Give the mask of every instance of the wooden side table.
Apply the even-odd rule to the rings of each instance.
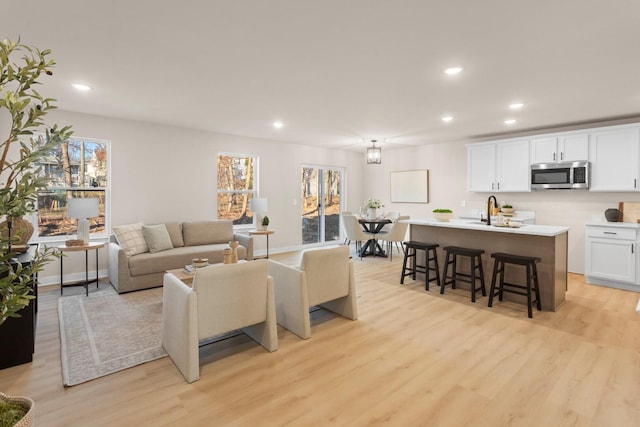
[[[66,244],[58,246],[57,250],[63,254],[60,258],[60,278],[61,296],[63,293],[63,288],[67,286],[84,286],[86,290],[86,294],[88,297],[88,285],[94,282],[99,286],[99,277],[98,250],[106,245],[104,242],[91,242],[86,245],[78,246],[66,246]],[[66,285],[63,282],[63,260],[65,252],[76,252],[79,251],[85,251],[85,281]],[[93,280],[89,280],[88,275],[88,254],[90,250],[95,250],[96,258],[96,278]]]
[[[262,235],[266,236],[266,257],[268,260],[269,256],[269,236],[275,232],[271,230],[253,230],[255,231],[250,231],[247,233],[251,236],[256,235]]]

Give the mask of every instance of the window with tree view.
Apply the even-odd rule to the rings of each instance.
[[[40,192],[38,196],[38,236],[42,238],[71,235],[75,235],[77,230],[77,219],[67,217],[67,201],[71,198],[98,198],[99,216],[94,218],[89,218],[91,237],[106,237],[106,217],[109,181],[108,176],[108,157],[109,142],[97,140],[78,138],[72,138],[62,143],[57,147],[39,164],[40,172],[44,177],[46,182],[46,189]]]
[[[256,166],[257,160],[254,156],[227,154],[218,154],[217,183],[217,202],[218,218],[223,219],[232,220],[234,225],[253,224],[253,215],[249,209],[251,199],[256,196]]]

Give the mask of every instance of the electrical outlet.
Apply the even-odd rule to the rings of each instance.
[[[460,205],[461,207],[465,207],[466,206],[466,202],[465,200],[461,200]]]

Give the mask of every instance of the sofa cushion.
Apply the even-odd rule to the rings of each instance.
[[[182,224],[184,243],[185,246],[207,245],[210,244],[227,243],[233,240],[233,225],[232,221],[226,220],[219,220],[215,221],[186,222]]]
[[[191,264],[193,258],[208,258],[210,264],[223,262],[223,249],[228,248],[228,243],[223,244],[217,244],[197,246],[188,246],[177,248],[155,253],[147,253],[139,254],[128,259],[129,268],[131,276],[138,276],[157,273],[161,273],[173,269],[182,268],[186,265]],[[238,259],[246,259],[247,251],[243,246],[238,246]]]
[[[169,222],[164,224],[165,225],[171,239],[172,245],[174,247],[184,247],[184,242],[182,232],[182,227],[181,223],[175,222]]]
[[[165,224],[158,225],[153,225],[149,226],[143,225],[142,229],[144,237],[149,249],[150,254],[174,248]]]
[[[116,226],[112,228],[118,242],[128,256],[144,253],[149,251],[148,246],[144,237],[142,229],[143,223],[135,223],[126,225]]]

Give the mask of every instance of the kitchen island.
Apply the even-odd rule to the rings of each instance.
[[[556,311],[564,301],[567,288],[567,273],[568,227],[537,225],[524,225],[518,228],[491,226],[472,220],[452,220],[448,222],[442,222],[429,218],[424,219],[414,219],[402,221],[410,224],[410,240],[439,244],[441,249],[446,246],[458,246],[486,250],[482,257],[486,288],[489,293],[493,268],[493,259],[490,255],[495,252],[503,252],[520,255],[541,257],[542,261],[538,265],[538,272],[542,309],[546,311]],[[525,275],[523,269],[508,265],[506,271],[506,280],[523,284]],[[503,298],[527,304],[526,299],[522,296],[506,293]],[[444,264],[443,250],[438,250],[438,259],[441,270]],[[459,271],[468,271],[468,263],[460,263],[458,267]],[[469,289],[468,283],[458,282],[457,287]],[[480,303],[487,300],[481,298]]]

